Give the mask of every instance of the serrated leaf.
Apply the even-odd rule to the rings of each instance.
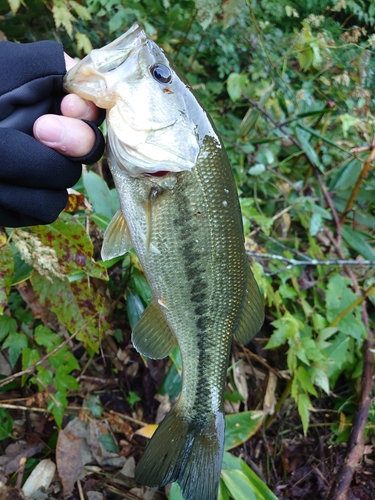
[[[264,418],[264,413],[260,411],[248,411],[242,413],[226,415],[225,419],[226,421],[225,438],[224,449],[229,450],[238,446],[247,441],[259,428]]]
[[[26,335],[22,333],[13,332],[8,335],[3,344],[3,348],[8,348],[9,360],[10,366],[14,367],[20,355],[21,355],[22,349],[28,346],[28,339]]]
[[[299,384],[303,390],[315,396],[317,396],[317,392],[313,385],[312,385],[309,373],[307,372],[303,366],[299,366],[298,368],[295,376]]]
[[[299,415],[300,415],[303,427],[304,434],[306,435],[308,429],[310,413],[310,408],[311,410],[312,406],[310,399],[307,394],[299,394],[297,401]]]
[[[6,314],[2,315],[4,316],[0,316],[0,341],[2,341],[7,335],[16,331],[17,329],[17,323],[15,319],[10,317]]]
[[[77,48],[78,50],[82,50],[85,54],[89,54],[92,50],[93,48],[90,40],[86,34],[77,32],[75,36],[77,43]]]
[[[87,7],[84,6],[74,0],[69,0],[69,5],[74,9],[80,19],[84,20],[91,20],[91,15]]]
[[[43,245],[48,246],[54,249],[59,260],[59,263],[64,265],[67,272],[85,271],[90,276],[100,279],[107,280],[108,278],[106,269],[100,264],[93,261],[93,246],[91,240],[84,227],[77,219],[68,214],[62,213],[54,223],[46,225],[33,226],[30,228],[40,239]]]
[[[11,247],[7,242],[2,246],[0,241],[0,317],[4,312],[4,310],[7,304],[8,298],[13,280],[14,268],[14,262]]]
[[[77,21],[71,13],[68,8],[66,4],[58,0],[54,0],[54,4],[52,7],[52,11],[55,24],[57,29],[61,26],[65,29],[69,36],[72,37],[73,27],[72,23]]]
[[[34,332],[34,338],[37,344],[41,346],[47,347],[54,346],[59,342],[59,336],[47,327],[43,325],[38,325]]]
[[[67,373],[64,366],[61,366],[56,369],[54,380],[54,384],[57,390],[63,393],[68,389],[74,390],[78,390],[80,387],[78,383],[75,378]]]

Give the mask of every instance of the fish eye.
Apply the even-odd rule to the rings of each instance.
[[[154,79],[160,83],[165,84],[169,83],[171,81],[172,75],[170,69],[166,66],[162,64],[156,64],[150,67],[151,76],[152,75]]]

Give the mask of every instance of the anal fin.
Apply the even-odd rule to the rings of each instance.
[[[244,303],[242,313],[240,317],[238,325],[234,335],[235,340],[245,345],[248,344],[260,329],[264,320],[264,307],[261,295],[259,290],[258,285],[250,268],[248,265],[247,270],[247,277],[246,281]]]
[[[137,351],[144,355],[154,359],[162,359],[172,352],[177,343],[175,338],[164,318],[159,308],[155,302],[151,302],[151,303],[142,314],[132,333],[132,341]]]
[[[120,210],[118,210],[110,222],[104,234],[104,239],[101,251],[101,256],[104,261],[126,254],[133,246],[126,220]]]

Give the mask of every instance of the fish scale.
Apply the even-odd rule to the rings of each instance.
[[[132,341],[137,351],[152,358],[166,357],[178,343],[181,351],[183,370],[182,390],[177,402],[159,426],[147,447],[135,471],[136,481],[149,486],[161,486],[177,480],[185,500],[216,500],[223,455],[225,421],[223,407],[223,395],[232,337],[247,344],[263,323],[263,305],[257,285],[246,259],[241,213],[235,184],[226,152],[210,119],[189,87],[178,74],[161,49],[149,39],[140,25],[135,25],[121,37],[102,49],[95,50],[68,73],[65,79],[65,88],[107,109],[108,141],[108,161],[122,207],[106,229],[102,250],[103,260],[121,255],[134,246],[152,291],[152,300],[132,332]]]

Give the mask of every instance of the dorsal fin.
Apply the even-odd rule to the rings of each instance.
[[[237,328],[234,334],[234,339],[245,345],[248,344],[260,329],[264,320],[264,307],[261,295],[257,284],[249,265],[247,269],[246,290],[245,295],[243,309]]]
[[[103,261],[111,259],[125,254],[133,247],[127,223],[120,209],[118,210],[110,222],[105,232],[101,253]]]
[[[155,302],[151,302],[141,316],[132,333],[132,341],[137,351],[144,355],[154,359],[162,359],[172,352],[177,343],[175,338],[165,320],[159,308]]]

